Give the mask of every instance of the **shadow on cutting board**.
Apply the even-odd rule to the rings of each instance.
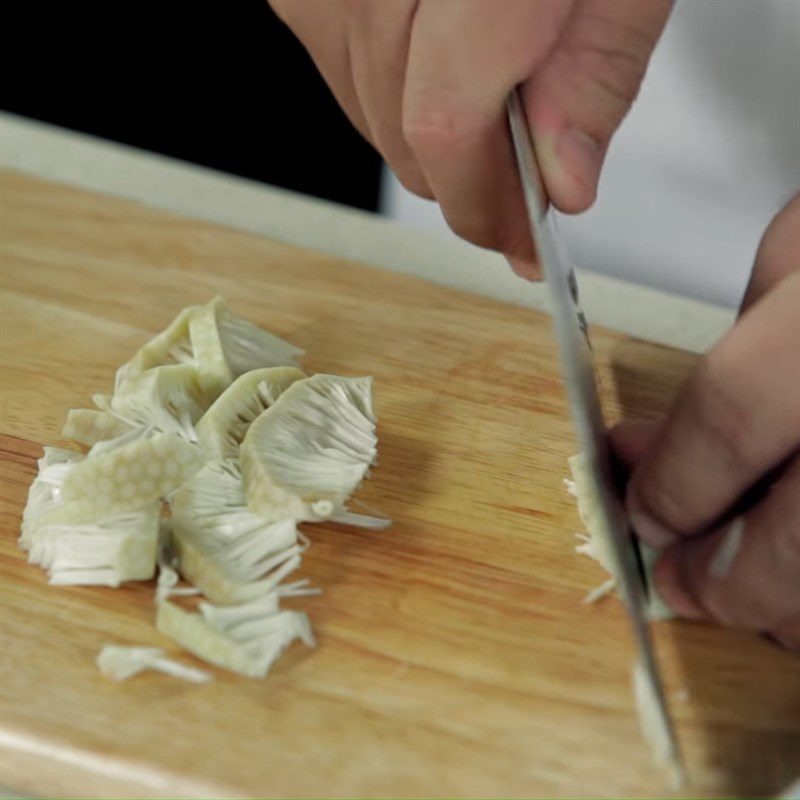
[[[705,623],[676,620],[654,623],[653,632],[667,688],[667,694],[690,775],[689,791],[710,792],[727,796],[776,796],[800,776],[800,656],[783,651],[753,633],[726,629]],[[606,374],[613,383],[615,401],[611,419],[657,419],[665,413],[683,380],[687,377],[697,357],[681,351],[655,346],[642,348],[642,343],[621,339],[609,353]]]
[[[404,526],[398,525],[408,514],[407,509],[419,504],[427,493],[433,454],[421,441],[384,430],[379,420],[379,437],[377,462],[372,469],[372,476],[361,485],[347,505],[355,513],[388,518],[394,523],[387,529],[370,530],[332,522],[303,525],[302,529],[314,543],[313,556],[305,562],[304,569],[313,582],[327,592],[346,575],[353,571],[352,560],[364,557],[373,550],[382,551],[386,546],[387,536],[391,537],[389,548],[402,547],[406,534]],[[396,476],[403,476],[399,482]]]
[[[800,776],[800,658],[749,632],[726,629],[705,623],[680,620],[657,624],[660,659],[685,689],[684,700],[671,706],[692,781],[691,788],[734,797],[776,797]]]

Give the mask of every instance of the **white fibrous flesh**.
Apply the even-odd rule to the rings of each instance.
[[[117,681],[125,680],[145,670],[155,670],[194,683],[204,683],[211,680],[211,675],[201,670],[187,666],[168,658],[162,649],[157,648],[105,645],[97,657],[97,665],[104,676]]]
[[[344,509],[345,502],[366,475],[376,456],[377,440],[371,401],[371,378],[349,378],[320,374],[294,384],[250,425],[240,451],[240,455],[248,506],[259,515],[276,520],[288,516],[301,520],[315,521],[331,517]]]
[[[200,444],[208,459],[238,459],[240,446],[251,423],[265,410],[270,407],[287,388],[297,381],[306,377],[302,371],[293,367],[276,367],[252,370],[238,377],[218,398],[204,415],[197,426],[197,433]]]
[[[614,560],[611,549],[611,532],[606,529],[595,487],[589,473],[590,467],[583,453],[572,456],[569,461],[573,480],[565,479],[568,492],[576,498],[579,514],[587,530],[586,534],[577,534],[582,543],[575,548],[577,552],[588,556],[598,562],[612,576],[586,595],[583,602],[593,602],[613,591],[616,585]],[[671,738],[663,717],[659,712],[659,702],[653,691],[652,683],[647,679],[643,664],[637,659],[632,670],[633,690],[642,734],[657,760],[673,768],[673,779],[677,786],[682,780],[677,757],[673,750]],[[660,552],[640,541],[640,550],[649,588],[646,613],[650,620],[675,616],[656,593],[650,578]]]
[[[159,432],[179,435],[190,441],[196,441],[195,425],[207,409],[199,385],[197,368],[191,364],[179,364],[152,368],[123,381],[110,402],[110,414],[133,428],[149,427]]]
[[[77,524],[45,524],[37,526],[29,544],[29,561],[48,570],[51,584],[103,585],[115,587],[126,581],[148,580],[153,577],[158,535],[160,504],[153,503],[142,510],[112,516],[93,522]]]
[[[303,351],[241,319],[218,297],[205,305],[186,308],[117,372],[113,394],[94,394],[95,409],[71,409],[62,435],[89,450],[84,453],[46,446],[24,510],[19,541],[30,561],[48,571],[51,583],[118,587],[125,582],[157,579],[155,589],[157,630],[198,657],[216,666],[253,677],[262,677],[293,640],[315,645],[307,615],[281,608],[281,600],[320,593],[305,580],[290,580],[310,542],[297,526],[299,522],[330,521],[372,529],[384,528],[391,522],[377,515],[355,513],[345,505],[375,460],[377,448],[370,379],[305,374],[295,366]],[[102,673],[119,681],[151,669],[198,683],[210,679],[208,674],[171,660],[158,648],[108,645],[96,659]],[[203,595],[199,607],[192,595]]]
[[[189,337],[189,323],[200,307],[192,307],[184,308],[168,327],[144,345],[130,361],[117,370],[115,385],[115,391],[125,380],[154,367],[173,364],[195,364]],[[101,405],[95,400],[96,404],[103,410]]]
[[[579,514],[586,528],[586,534],[577,534],[581,542],[576,548],[576,552],[586,555],[598,562],[612,576],[588,593],[583,602],[594,602],[612,591],[616,586],[614,561],[610,548],[610,532],[606,531],[593,484],[589,478],[589,467],[582,453],[570,457],[569,464],[573,480],[567,482],[567,491],[576,498]],[[660,553],[661,552],[641,541],[639,546],[645,572],[648,578],[649,589],[646,612],[649,619],[662,619],[675,616],[655,591],[650,576]]]
[[[248,600],[270,591],[287,575],[301,565],[301,550],[295,521],[290,518],[274,521],[267,521],[247,508],[241,474],[235,461],[208,462],[171,500],[173,540],[181,573],[215,603],[228,604]]]

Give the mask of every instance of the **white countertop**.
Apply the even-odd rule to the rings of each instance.
[[[286,242],[419,277],[441,284],[537,309],[547,309],[545,285],[525,283],[513,275],[501,256],[478,249],[452,236],[406,228],[382,217],[153,154],[0,112],[0,166],[103,193],[134,200],[178,214],[227,225]],[[578,271],[582,303],[590,322],[657,342],[698,352],[708,349],[733,322],[734,311],[592,273]]]

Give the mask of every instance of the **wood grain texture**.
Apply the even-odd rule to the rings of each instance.
[[[602,578],[598,567],[572,552],[580,520],[561,483],[574,448],[546,316],[137,205],[7,173],[2,184],[2,783],[34,793],[89,796],[398,796],[663,795],[670,792],[639,736],[629,683],[632,648],[624,614],[614,598],[586,607],[579,599]],[[26,564],[15,542],[22,507],[42,443],[57,443],[66,408],[88,405],[92,392],[111,390],[114,369],[186,304],[204,302],[218,292],[248,318],[306,349],[308,370],[374,375],[380,439],[379,466],[358,497],[396,520],[387,532],[364,532],[330,524],[305,527],[314,543],[301,569],[325,594],[304,600],[320,642],[316,651],[293,645],[263,682],[216,672],[213,683],[197,688],[154,673],[120,684],[105,681],[93,661],[106,642],[173,647],[153,629],[152,584],[129,585],[121,589],[50,587],[43,572]],[[689,793],[768,793],[800,771],[800,661],[751,635],[689,623],[658,623],[656,637],[680,734],[695,782]],[[693,359],[684,353],[595,329],[593,338],[610,418],[662,412]]]

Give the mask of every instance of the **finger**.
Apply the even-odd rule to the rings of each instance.
[[[642,459],[655,442],[660,428],[660,424],[652,421],[625,421],[617,424],[609,430],[608,435],[613,451],[625,467],[631,468]]]
[[[526,257],[517,257],[506,254],[506,260],[511,268],[518,276],[531,281],[536,281],[541,279],[541,270],[540,266],[536,261],[532,261]]]
[[[563,36],[555,50],[525,89],[525,100],[532,126],[536,133],[536,148],[550,199],[561,210],[572,213],[586,210],[595,200],[601,167],[612,136],[627,113],[637,94],[651,54],[669,15],[672,0],[586,0],[575,6]]]
[[[800,194],[796,194],[773,220],[765,232],[758,249],[752,274],[740,310],[741,314],[755,303],[770,288],[791,272],[800,270]]]
[[[403,131],[452,230],[479,246],[495,249],[521,260],[534,263],[534,250],[506,122],[505,101],[508,92],[531,73],[554,44],[569,10],[569,3],[523,3],[512,0],[461,3],[453,0],[421,0],[412,26],[403,103]]]
[[[657,565],[654,575],[657,590],[666,603],[681,616],[712,619],[723,624],[767,632],[787,646],[796,646],[800,641],[800,507],[800,457],[796,457],[765,498],[751,510],[710,534],[681,541],[668,548]]]
[[[354,126],[365,139],[374,145],[368,122],[361,107],[353,79],[350,58],[345,0],[327,0],[320,2],[313,0],[269,0],[269,4],[282,21],[289,27],[305,47],[334,96]]]
[[[397,177],[408,190],[427,199],[433,199],[433,195],[422,171],[402,132],[402,106],[406,67],[412,22],[417,5],[416,0],[382,0],[382,2],[360,2],[353,5],[349,16],[349,37],[353,80],[360,104],[375,144]]]
[[[800,295],[800,272],[789,276],[744,315],[730,333],[702,361],[678,397],[654,445],[637,466],[628,487],[627,506],[632,525],[642,540],[661,548],[680,535],[706,530],[734,504],[741,494],[792,453],[800,441],[800,327],[798,323],[798,299]]]

